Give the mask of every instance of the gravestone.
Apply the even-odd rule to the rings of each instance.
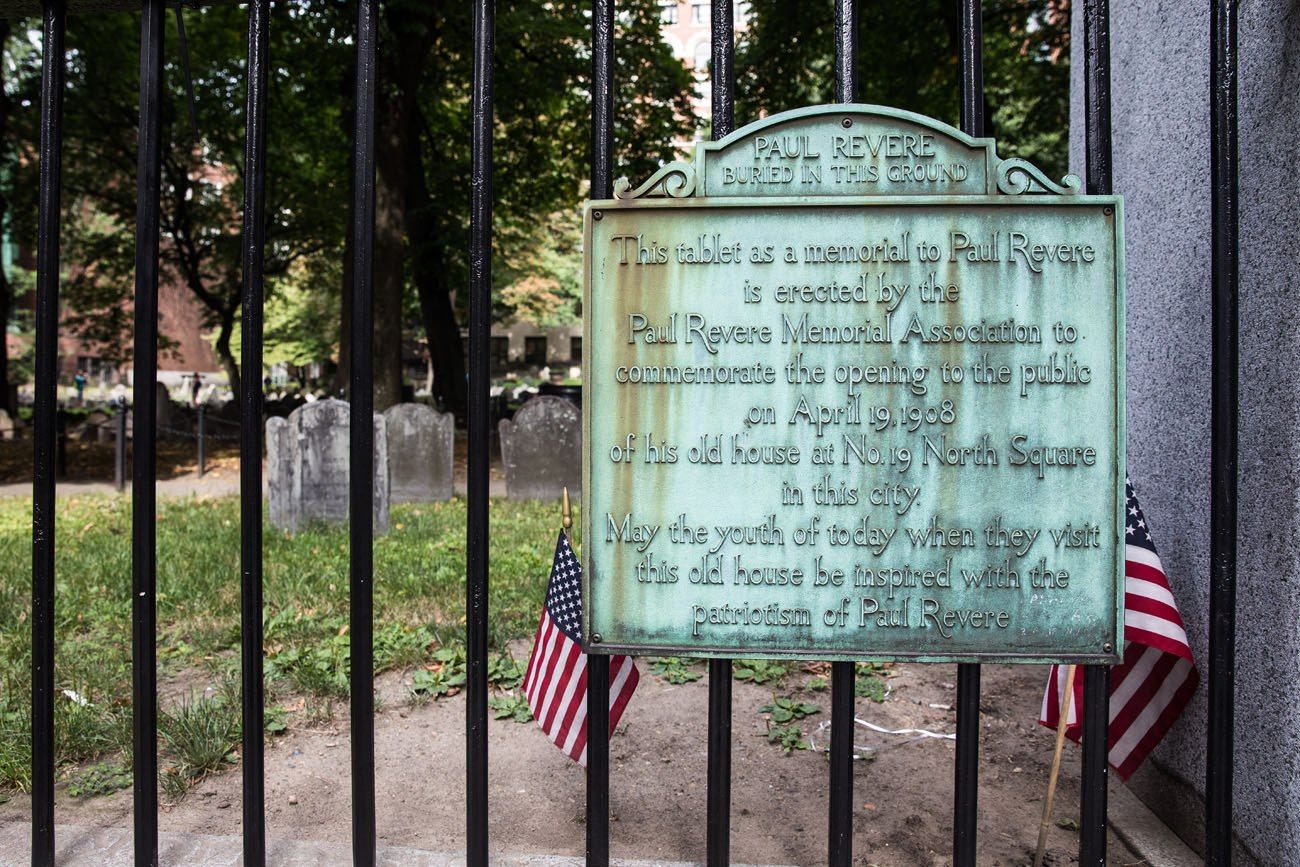
[[[16,438],[16,427],[14,422],[6,410],[0,408],[0,440],[11,440]]]
[[[268,458],[269,516],[273,526],[293,532],[313,522],[347,524],[349,511],[349,405],[344,401],[329,399],[305,405],[291,413],[287,420],[275,419],[268,421],[266,431]],[[384,418],[376,414],[374,418],[374,469],[373,520],[376,532],[387,532],[389,520],[389,496],[387,450]]]
[[[403,403],[391,407],[384,412],[387,441],[390,495],[392,502],[425,502],[451,499],[453,492],[452,478],[454,418],[451,413],[440,413],[423,404]]]
[[[175,420],[176,409],[171,400],[169,390],[164,382],[155,382],[155,394],[156,408],[155,413],[156,423],[160,433],[165,433],[164,429],[172,427]]]
[[[572,403],[564,399],[550,396],[538,396],[525,403],[516,413],[513,420],[501,420],[499,430],[508,497],[518,499],[554,499],[560,497],[564,486],[568,487],[571,495],[576,497],[581,490],[582,478],[581,452],[582,446],[582,426],[580,413]]]

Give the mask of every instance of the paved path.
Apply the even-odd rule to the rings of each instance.
[[[125,828],[93,828],[59,825],[56,829],[57,863],[63,867],[132,867],[132,830]],[[242,843],[239,837],[161,833],[159,841],[159,862],[169,865],[242,865]],[[268,840],[267,862],[282,867],[334,867],[352,862],[349,845],[309,841]],[[432,852],[410,848],[380,846],[377,853],[379,867],[462,867],[467,863],[464,854]],[[23,823],[0,824],[0,866],[25,867],[30,863],[30,829]],[[568,856],[527,855],[496,855],[490,860],[499,867],[582,867],[584,858]],[[684,862],[675,862],[613,859],[612,863],[626,867],[687,867]]]

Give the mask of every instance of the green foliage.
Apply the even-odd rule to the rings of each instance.
[[[466,682],[466,658],[462,646],[440,648],[433,653],[433,659],[429,666],[419,670],[413,675],[410,693],[414,699],[423,700],[453,695],[459,692]]]
[[[132,786],[132,773],[130,768],[118,762],[100,762],[75,771],[69,779],[66,789],[68,795],[74,798],[107,795]]]
[[[526,698],[522,693],[513,692],[489,698],[488,704],[493,713],[493,719],[505,719],[509,718],[522,724],[533,721],[533,715]]]
[[[168,762],[162,772],[164,790],[170,799],[175,800],[193,783],[235,761],[234,752],[240,740],[240,708],[224,700],[200,697],[192,694],[169,709],[164,709],[159,713],[158,730]]]
[[[678,685],[699,680],[704,675],[699,669],[697,661],[681,657],[653,657],[649,660],[651,668],[651,673],[662,678],[671,684]]]
[[[733,676],[735,680],[754,683],[759,685],[768,683],[779,684],[785,679],[793,667],[792,663],[779,660],[750,659],[736,661],[733,668]]]
[[[883,703],[887,694],[887,686],[881,678],[873,674],[858,676],[855,681],[855,696],[860,697],[865,697],[877,703]]]
[[[802,719],[812,714],[820,712],[820,706],[805,702],[801,702],[789,697],[777,697],[770,703],[759,708],[760,713],[768,714],[772,723],[783,724]]]
[[[1064,175],[1068,160],[1069,97],[1069,5],[1061,0],[992,0],[983,4],[983,49],[987,134],[998,138],[1001,155],[1027,158],[1052,176]],[[957,125],[959,120],[958,47],[961,34],[958,4],[944,0],[918,0],[906,3],[863,3],[858,7],[858,100],[912,110]],[[737,123],[743,123],[777,111],[835,101],[833,59],[834,4],[811,4],[786,0],[753,0],[751,25],[739,38],[737,57]]]
[[[767,733],[768,742],[777,744],[788,757],[796,750],[810,750],[810,743],[805,739],[801,730],[796,725],[778,726],[769,726]]]
[[[196,670],[216,688],[216,694],[182,710],[165,708],[176,747],[165,747],[173,773],[163,779],[173,798],[219,754],[223,760],[238,741],[239,555],[239,510],[237,498],[206,500],[189,498],[158,503],[158,645],[160,674],[193,678]],[[56,516],[60,617],[56,625],[56,753],[60,768],[129,754],[131,738],[130,498],[90,496],[60,499]],[[266,677],[269,692],[281,698],[268,702],[266,730],[271,733],[328,719],[334,702],[347,696],[350,661],[347,535],[342,527],[313,527],[292,537],[264,528]],[[464,568],[464,501],[395,506],[390,534],[375,539],[375,661],[378,670],[440,666],[449,669],[442,682],[463,679]],[[14,497],[0,504],[0,791],[25,790],[30,784],[30,501]],[[491,503],[494,552],[489,604],[492,610],[490,679],[502,689],[516,690],[522,675],[520,664],[505,654],[506,641],[532,636],[547,579],[557,520],[555,504],[501,501]],[[206,761],[197,758],[203,743],[210,745]]]

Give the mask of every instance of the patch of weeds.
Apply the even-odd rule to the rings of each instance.
[[[795,725],[779,726],[768,725],[767,735],[769,743],[775,743],[784,751],[787,756],[792,754],[796,750],[810,750],[810,744],[804,737],[799,727]]]
[[[264,732],[268,735],[276,735],[283,734],[288,729],[288,711],[283,707],[275,704],[264,707]]]
[[[773,683],[779,685],[791,671],[790,663],[774,660],[749,659],[751,660],[738,660],[735,664],[733,670],[733,676],[736,680],[761,684]]]
[[[74,798],[109,795],[132,786],[132,771],[121,763],[105,762],[97,763],[73,773],[66,787],[66,793]]]
[[[522,681],[525,674],[525,667],[520,665],[510,654],[504,653],[493,657],[489,660],[487,677],[490,684],[494,685],[504,690],[512,690],[518,688]]]
[[[883,703],[889,690],[884,680],[873,674],[868,675],[859,675],[855,680],[855,696],[867,698],[876,703]]]
[[[418,670],[413,674],[410,695],[414,701],[424,701],[457,694],[466,682],[466,661],[463,649],[459,647],[442,647],[433,653],[433,661],[424,668]]]
[[[1072,818],[1066,817],[1062,817],[1058,819],[1056,824],[1063,829],[1078,831],[1080,828],[1079,822]]]
[[[823,692],[829,689],[829,682],[827,678],[819,676],[808,679],[804,686],[805,690],[811,692]]]
[[[774,699],[772,703],[759,708],[760,713],[770,714],[771,723],[783,724],[802,719],[812,714],[820,712],[819,706],[811,703],[801,702],[791,698],[781,697]]]
[[[534,719],[526,698],[522,693],[508,693],[503,695],[489,698],[488,704],[493,713],[493,719],[504,719],[511,718],[520,723],[527,723]]]
[[[0,711],[0,789],[10,790],[29,791],[31,786],[31,721],[29,715],[19,710]]]
[[[678,685],[700,680],[703,675],[694,661],[680,657],[671,656],[669,657],[654,657],[650,659],[651,673],[665,680],[671,684]]]
[[[170,800],[176,800],[196,781],[235,761],[234,752],[240,740],[240,722],[238,709],[223,701],[201,698],[191,695],[169,710],[159,713],[159,730],[169,762],[163,776],[163,787]]]

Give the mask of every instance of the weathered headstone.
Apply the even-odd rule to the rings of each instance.
[[[453,492],[452,480],[454,417],[448,413],[439,413],[425,404],[403,403],[391,407],[384,412],[388,451],[390,498],[395,502],[425,502],[451,499]]]
[[[16,436],[16,427],[14,422],[6,410],[0,408],[0,440],[13,440]]]
[[[156,406],[155,413],[156,423],[161,432],[166,428],[172,427],[175,419],[175,408],[171,400],[169,390],[164,382],[155,382],[155,396]]]
[[[267,423],[268,483],[270,490],[269,516],[273,525],[291,532],[313,522],[346,523],[349,515],[349,408],[346,402],[330,399],[305,405],[296,410],[280,425],[273,419]],[[376,532],[387,532],[389,520],[389,495],[386,433],[383,416],[374,415],[374,480],[373,519]]]
[[[501,420],[499,428],[508,497],[519,499],[557,499],[566,485],[575,498],[581,490],[581,475],[582,424],[579,410],[566,399],[539,395],[525,403],[516,413],[513,420]]]

